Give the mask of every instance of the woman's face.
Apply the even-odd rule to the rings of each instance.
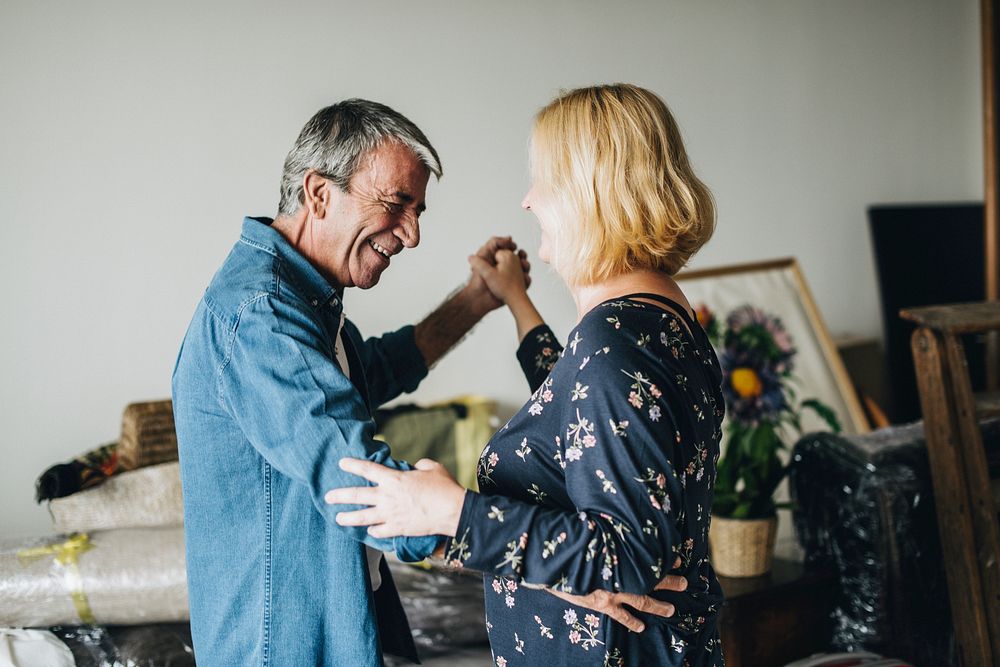
[[[523,209],[531,211],[538,220],[541,230],[541,240],[538,252],[539,259],[548,264],[552,263],[553,240],[556,236],[556,213],[553,198],[534,182],[521,203]]]

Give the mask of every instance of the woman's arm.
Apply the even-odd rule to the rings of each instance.
[[[483,281],[494,296],[508,306],[515,320],[519,344],[517,357],[532,392],[536,391],[548,375],[560,356],[563,349],[550,329],[545,323],[527,293],[527,288],[530,283],[526,269],[527,261],[522,250],[518,254],[502,249],[495,254],[495,266],[474,255],[468,258],[474,274]]]
[[[523,267],[525,258],[509,250],[501,249],[495,253],[496,264],[494,267],[477,255],[473,255],[468,258],[473,271],[482,279],[495,297],[506,304],[514,317],[517,330],[517,336],[519,343],[533,329],[545,323],[527,293],[527,276]]]

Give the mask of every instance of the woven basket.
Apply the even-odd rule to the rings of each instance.
[[[770,571],[772,566],[777,528],[777,517],[766,519],[732,519],[713,516],[709,537],[712,564],[717,574],[729,577],[750,577],[762,575]]]
[[[178,460],[177,444],[171,400],[167,400],[133,403],[127,406],[123,414],[121,434],[117,451],[121,467],[127,470]]]

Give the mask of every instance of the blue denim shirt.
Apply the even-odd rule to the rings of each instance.
[[[246,218],[240,238],[206,290],[185,336],[173,374],[173,398],[183,487],[191,625],[198,663],[207,666],[381,666],[382,649],[363,543],[413,562],[428,556],[438,544],[439,537],[374,539],[364,529],[337,526],[334,514],[346,508],[325,505],[326,490],[365,482],[340,470],[338,462],[344,456],[366,458],[398,469],[410,466],[392,459],[387,445],[374,439],[373,409],[401,393],[413,390],[428,372],[409,327],[364,342],[349,320],[343,325],[353,384],[336,363],[335,343],[342,307],[341,297],[266,219]],[[383,587],[398,607],[398,598],[383,566]]]

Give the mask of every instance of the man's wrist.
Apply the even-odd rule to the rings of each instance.
[[[467,283],[454,294],[453,299],[457,305],[464,309],[477,322],[486,315],[494,310],[499,306],[489,303],[489,299],[477,294],[474,287]]]

